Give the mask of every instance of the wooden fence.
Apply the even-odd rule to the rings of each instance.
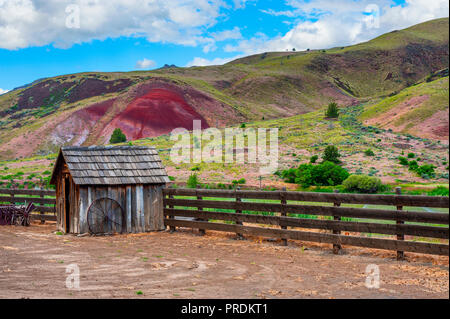
[[[448,212],[425,212],[403,209],[409,207],[449,208],[449,197],[442,197],[395,195],[374,195],[275,191],[271,192],[259,191],[182,189],[164,189],[164,205],[165,225],[174,230],[178,227],[196,228],[202,231],[209,230],[232,232],[239,236],[246,235],[281,238],[285,242],[289,239],[333,244],[333,250],[336,254],[341,249],[341,245],[348,245],[397,251],[397,258],[402,260],[404,251],[449,256],[449,216]],[[393,210],[383,208],[362,208],[350,207],[346,204],[393,206]],[[419,238],[432,238],[432,241],[413,241]],[[377,238],[381,234],[388,238]],[[395,239],[388,239],[393,234]],[[227,221],[222,223],[213,221]],[[309,231],[313,229],[320,231]]]
[[[0,205],[6,204],[21,205],[25,205],[29,203],[33,203],[36,207],[33,214],[31,214],[32,219],[36,219],[45,222],[46,220],[51,221],[56,221],[56,214],[55,207],[56,203],[55,196],[55,191],[47,190],[36,190],[14,189],[0,189]]]

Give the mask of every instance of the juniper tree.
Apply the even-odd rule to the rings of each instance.
[[[109,142],[112,144],[122,143],[127,141],[126,135],[124,134],[120,128],[116,128],[113,132],[113,134],[112,134]]]
[[[338,118],[339,116],[339,109],[337,103],[333,102],[329,104],[326,113],[326,117],[331,118]]]

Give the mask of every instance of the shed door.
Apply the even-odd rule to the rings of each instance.
[[[71,206],[70,199],[70,189],[71,185],[69,176],[67,173],[64,177],[64,184],[63,182],[64,188],[64,209],[65,219],[64,217],[65,222],[64,229],[65,227],[65,232],[68,233],[70,232],[70,223],[71,219],[70,212],[71,211],[70,206]]]

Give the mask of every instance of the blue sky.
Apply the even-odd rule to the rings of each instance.
[[[170,1],[122,0],[0,0],[0,94],[40,78],[86,71],[126,71],[157,68],[167,64],[182,66],[222,64],[241,56],[268,51],[284,51],[294,47],[298,50],[323,48],[348,45],[368,40],[381,34],[435,18],[448,16],[448,0],[340,0],[288,0],[284,1],[266,0],[174,0]]]

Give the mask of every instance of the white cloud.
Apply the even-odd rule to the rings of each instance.
[[[40,46],[50,44],[60,48],[66,48],[78,43],[89,41],[96,39],[103,40],[109,37],[115,38],[122,36],[142,36],[153,42],[166,42],[184,45],[195,45],[207,42],[203,34],[207,28],[214,25],[221,14],[220,10],[227,5],[220,0],[67,0],[0,0],[0,48],[13,50],[33,46]],[[69,4],[78,5],[80,14],[80,28],[66,28],[66,20],[71,13],[66,13],[66,9]]]
[[[243,57],[243,55],[240,55],[229,58],[215,58],[211,60],[199,57],[195,57],[192,61],[187,64],[186,67],[199,66],[201,66],[222,65],[232,61],[239,58]]]
[[[411,25],[421,23],[433,19],[445,17],[449,16],[449,0],[406,0],[406,6],[396,6],[385,10],[385,14],[380,17],[380,24],[382,28],[399,29],[407,27]]]
[[[8,90],[7,90],[0,88],[0,95],[4,94],[10,91]]]
[[[156,62],[155,61],[144,58],[145,59],[137,61],[135,68],[140,69],[147,69],[152,68],[156,66]]]
[[[239,27],[234,27],[233,29],[229,30],[220,31],[220,32],[211,33],[211,35],[214,39],[215,41],[219,42],[228,40],[241,39],[242,37],[242,35]]]
[[[245,8],[247,3],[251,3],[250,2],[254,3],[258,0],[234,0],[234,5],[236,9],[243,9]]]
[[[292,29],[283,35],[270,39],[263,35],[257,35],[251,39],[242,40],[235,46],[227,45],[224,51],[231,52],[242,52],[246,54],[251,54],[269,51],[283,51],[294,48],[298,50],[313,49],[324,49],[332,47],[350,45],[366,41],[393,30],[404,28],[433,19],[449,16],[449,0],[406,0],[406,4],[395,6],[391,0],[364,0],[360,1],[346,0],[339,1],[329,0],[290,0],[286,2],[294,9],[289,11],[260,10],[265,13],[276,16],[285,16],[291,18],[302,18],[301,22],[297,21]],[[376,4],[380,10],[379,19],[379,27],[375,28],[367,22],[368,16],[364,14],[368,5]],[[311,21],[306,19],[316,18]]]

